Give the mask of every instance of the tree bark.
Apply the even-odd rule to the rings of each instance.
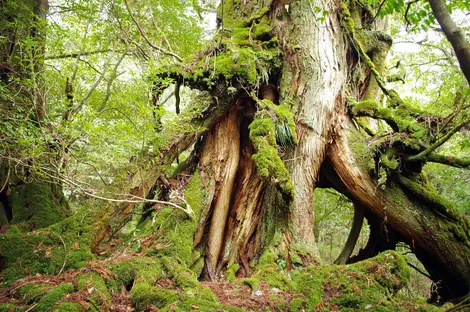
[[[358,201],[380,219],[398,233],[405,242],[411,246],[413,251],[428,270],[435,282],[440,281],[441,295],[444,299],[456,298],[465,295],[469,288],[470,264],[467,259],[470,252],[470,246],[467,235],[466,222],[458,223],[441,214],[431,206],[412,194],[403,190],[395,179],[387,185],[385,191],[381,190],[369,175],[366,168],[360,166],[363,162],[363,156],[357,153],[365,148],[364,142],[359,144],[359,140],[363,140],[347,116],[343,114],[341,122],[342,126],[328,152],[328,158],[346,189],[354,199]]]
[[[466,78],[468,83],[470,84],[470,48],[466,40],[464,35],[454,22],[451,17],[444,1],[442,0],[429,0],[433,13],[436,19],[440,25],[446,37],[449,41],[454,49],[455,53],[460,65],[460,67]]]
[[[215,192],[212,204],[212,214],[210,222],[206,252],[207,261],[206,263],[210,277],[214,279],[219,260],[223,246],[226,223],[229,211],[232,192],[236,177],[240,158],[240,118],[238,109],[234,108],[228,114],[225,119],[221,120],[207,135],[204,149],[201,154],[200,166],[202,178],[207,175],[206,179],[211,179],[215,184],[214,192]]]
[[[297,250],[306,256],[305,264],[313,260],[320,261],[314,235],[314,213],[312,209],[313,193],[319,178],[320,168],[325,156],[331,134],[334,109],[337,102],[341,97],[347,75],[346,56],[346,44],[343,38],[338,18],[335,14],[328,14],[325,23],[320,24],[313,15],[312,9],[317,7],[322,11],[335,12],[336,8],[334,2],[312,1],[291,1],[289,8],[289,21],[284,21],[281,40],[287,43],[283,47],[285,59],[281,85],[281,100],[293,100],[298,140],[299,142],[294,151],[286,161],[290,169],[292,181],[295,186],[295,194],[289,206],[289,228],[292,233],[292,251]],[[292,47],[297,48],[293,52]]]

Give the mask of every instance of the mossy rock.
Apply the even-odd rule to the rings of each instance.
[[[151,284],[143,282],[145,283],[139,283],[134,286],[131,291],[131,299],[135,307],[138,311],[142,311],[151,306],[154,306],[159,309],[164,307],[178,300],[178,294],[174,291],[159,287],[152,286]]]
[[[34,309],[35,312],[48,312],[52,311],[57,303],[66,295],[74,291],[74,286],[69,283],[64,283],[54,288],[47,293],[41,298],[37,304]]]
[[[80,304],[73,302],[62,302],[58,307],[53,310],[53,312],[78,312],[82,311],[82,306],[81,308]]]

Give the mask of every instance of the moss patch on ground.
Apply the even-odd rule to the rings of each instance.
[[[61,299],[67,294],[74,291],[74,286],[69,283],[59,285],[51,290],[41,298],[36,306],[35,305],[34,311],[43,312],[48,312],[52,311],[54,307],[58,302]]]
[[[8,232],[0,235],[0,251],[6,267],[0,274],[0,282],[5,285],[9,285],[18,279],[28,275],[41,274],[55,274],[68,269],[77,269],[85,266],[88,261],[95,258],[92,251],[98,231],[106,220],[107,206],[103,206],[99,211],[90,202],[90,206],[80,208],[74,215],[48,227],[30,232],[22,232],[17,226],[12,226]]]

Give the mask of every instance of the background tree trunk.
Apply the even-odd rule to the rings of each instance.
[[[22,127],[32,128],[30,124],[39,133],[44,130],[41,125],[45,112],[45,100],[43,74],[43,68],[45,37],[45,18],[48,7],[48,1],[21,1],[17,2],[1,1],[0,26],[2,36],[6,37],[0,47],[0,83],[4,89],[14,96],[6,96],[7,92],[2,93],[0,101],[0,113],[3,125],[7,125],[14,129]],[[35,159],[24,159],[22,148],[15,142],[5,141],[5,155],[0,164],[0,189],[1,205],[7,218],[0,225],[27,223],[23,229],[28,230],[45,227],[61,220],[70,214],[69,206],[63,195],[60,184],[35,181],[34,173]],[[55,142],[43,142],[43,157],[57,157],[59,153],[58,148],[54,147]],[[45,158],[39,161],[49,162]],[[18,124],[20,121],[26,124]]]

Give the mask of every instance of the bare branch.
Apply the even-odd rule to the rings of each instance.
[[[168,51],[161,47],[156,45],[150,41],[146,35],[144,30],[132,13],[127,0],[124,0],[125,4],[131,18],[137,27],[141,35],[149,45],[149,46],[158,51],[164,54],[171,56],[175,58],[182,63],[183,59],[181,57],[176,54],[172,52]]]

